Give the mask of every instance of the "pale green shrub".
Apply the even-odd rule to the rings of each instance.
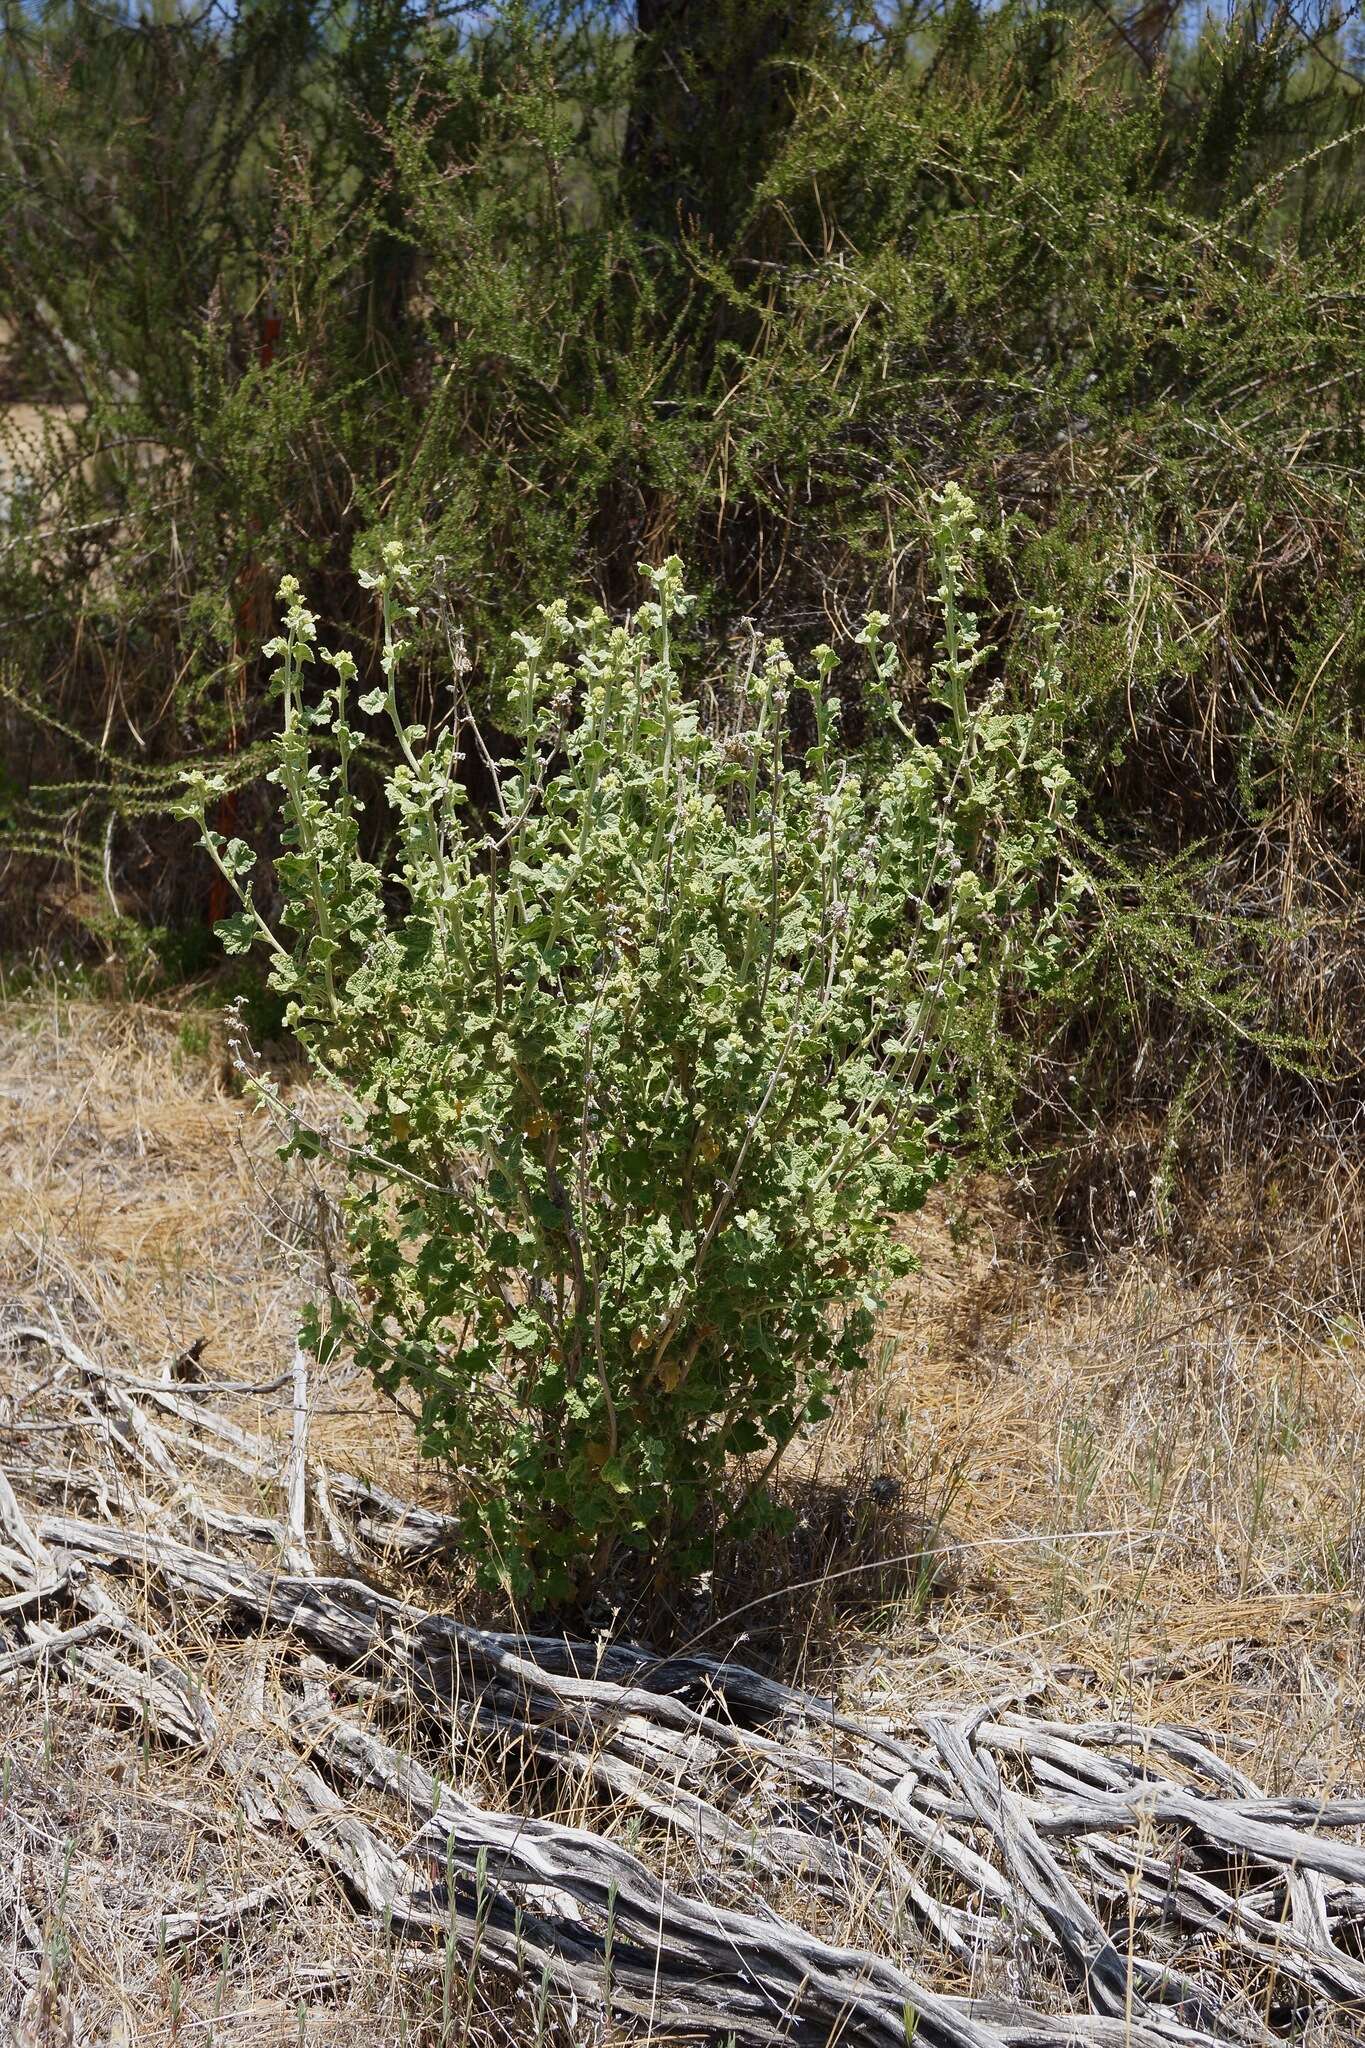
[[[243,907],[222,933],[231,951],[265,945],[294,1030],[321,1072],[339,1077],[358,1106],[346,1204],[351,1283],[309,1327],[314,1345],[345,1340],[383,1386],[415,1396],[424,1447],[456,1469],[485,1576],[556,1597],[584,1588],[624,1545],[686,1567],[705,1551],[724,1496],[739,1515],[797,1433],[825,1413],[833,1381],[865,1360],[884,1281],[909,1264],[895,1228],[946,1168],[971,1067],[959,1054],[1007,984],[1029,986],[1051,970],[1067,898],[1055,885],[1070,789],[1055,733],[1055,619],[1038,617],[1038,688],[1022,710],[970,688],[984,653],[959,597],[973,508],[954,490],[938,501],[941,733],[921,742],[900,726],[898,664],[874,615],[861,637],[885,736],[861,764],[839,759],[833,653],[820,648],[807,678],[771,643],[736,677],[726,729],[706,730],[683,690],[670,636],[689,604],[676,560],[648,573],[655,593],[626,626],[552,605],[523,637],[512,687],[521,755],[496,763],[462,695],[436,738],[402,722],[396,689],[413,572],[391,547],[380,575],[388,686],[360,703],[393,723],[394,853],[382,872],[359,851],[349,657],[324,652],[292,578],[278,654],[284,716],[275,771],[285,822],[278,932],[252,906],[247,847],[204,836]],[[497,794],[486,813],[474,810],[459,770],[475,754]],[[310,711],[303,683],[316,654],[335,679]],[[749,1489],[724,1491],[731,1460],[747,1461]],[[214,789],[200,780],[187,805],[203,822]],[[811,743],[792,759],[797,696]]]

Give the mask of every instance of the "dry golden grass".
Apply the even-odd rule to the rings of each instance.
[[[88,1316],[146,1370],[204,1338],[203,1376],[240,1381],[270,1381],[288,1364],[298,1305],[306,1289],[316,1212],[313,1181],[285,1171],[275,1157],[275,1137],[233,1088],[221,1032],[212,1015],[138,1005],[54,1003],[12,1004],[0,1024],[0,1286],[11,1299],[50,1297]],[[350,1453],[376,1478],[391,1465],[407,1487],[413,1470],[410,1440],[399,1416],[362,1383],[324,1405],[319,1420],[331,1462],[346,1467]],[[233,1419],[266,1435],[288,1426],[288,1402],[263,1398],[236,1402]]]
[[[1172,1264],[1145,1259],[1088,1271],[1017,1218],[997,1185],[978,1183],[910,1225],[922,1266],[887,1318],[887,1349],[805,1457],[805,1527],[789,1550],[727,1577],[695,1625],[710,1649],[732,1649],[891,1719],[939,1700],[987,1700],[1046,1672],[1077,1701],[1127,1702],[1135,1716],[1219,1730],[1266,1789],[1329,1794],[1365,1784],[1362,1595],[1365,1585],[1365,1347],[1358,1322],[1295,1301],[1290,1275],[1279,1300],[1252,1299],[1233,1273],[1184,1282]],[[300,1884],[298,1856],[245,1839],[198,1762],[150,1744],[43,1676],[0,1691],[0,1840],[28,1859],[41,1930],[79,1993],[80,2040],[141,2043],[529,2041],[527,2010],[501,2004],[496,1987],[452,1985],[438,1955],[400,1964],[379,1931],[340,1911],[329,1879]],[[50,999],[0,1011],[0,1299],[62,1317],[149,1372],[202,1339],[206,1378],[268,1382],[288,1365],[296,1307],[309,1282],[315,1192],[229,1085],[221,1046],[204,1014]],[[439,1503],[440,1480],[418,1471],[407,1426],[370,1387],[343,1373],[315,1393],[314,1446],[329,1464]],[[932,1595],[867,1566],[866,1536],[809,1504],[859,1497],[872,1476],[900,1481],[900,1499],[876,1538],[936,1550]],[[289,1904],[229,1939],[165,1954],[145,1936],[160,1915],[255,1886],[277,1886]],[[219,1404],[243,1428],[287,1440],[288,1388]],[[246,1650],[234,1670],[220,1646],[213,1675],[219,1698],[249,1688]],[[589,2023],[550,2016],[542,2039],[590,2039]],[[185,1657],[209,1657],[186,1620]],[[0,1429],[12,1412],[0,1360]]]
[[[924,1268],[897,1308],[895,1352],[876,1400],[908,1479],[937,1472],[952,1495],[950,1521],[968,1546],[962,1593],[927,1617],[937,1640],[929,1671],[917,1642],[880,1652],[883,1681],[900,1697],[937,1685],[960,1651],[969,1667],[987,1640],[1006,1646],[1020,1666],[1070,1664],[1131,1696],[1137,1712],[1219,1728],[1252,1744],[1252,1775],[1318,1785],[1359,1779],[1364,1732],[1349,1709],[1359,1698],[1365,1517],[1360,1471],[1365,1363],[1360,1326],[1239,1297],[1234,1275],[1187,1286],[1170,1266],[1135,1260],[1103,1272],[1076,1269],[982,1198],[966,1197],[970,1248],[955,1252],[944,1229],[922,1224]]]

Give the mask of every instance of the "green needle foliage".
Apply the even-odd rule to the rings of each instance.
[[[845,661],[841,750],[864,732],[855,635],[874,605],[911,683],[906,723],[932,718],[929,500],[956,478],[982,508],[973,597],[996,651],[982,675],[1027,703],[1040,608],[1067,620],[1067,733],[1097,888],[1080,951],[1046,1016],[1018,1015],[1037,1052],[1030,1134],[1068,1176],[1087,1232],[1107,1187],[1132,1218],[1145,1173],[1090,1168],[1097,1132],[1159,1132],[1198,1067],[1197,1123],[1251,1142],[1313,1124],[1355,1144],[1365,1097],[1358,902],[1365,847],[1359,680],[1365,660],[1365,132],[1360,21],[1324,1],[1107,12],[1089,0],[642,0],[635,11],[600,0],[250,0],[160,1],[0,0],[0,396],[45,404],[44,425],[0,408],[0,941],[35,938],[75,867],[84,917],[206,927],[212,875],[167,812],[187,762],[225,780],[214,828],[270,859],[270,594],[293,568],[365,691],[385,685],[377,592],[357,579],[395,534],[412,540],[469,637],[468,697],[487,712],[525,621],[560,594],[623,616],[640,562],[682,556],[701,602],[689,622],[688,687],[708,720],[750,630],[780,638],[804,671],[825,639]],[[448,679],[440,631],[417,635],[398,679],[400,718],[429,731]],[[357,826],[367,857],[381,861],[390,811],[372,802]]]
[[[624,626],[552,603],[519,641],[507,716],[520,735],[516,760],[498,765],[457,678],[453,710],[432,738],[404,720],[398,695],[415,573],[392,543],[373,582],[384,609],[384,681],[357,709],[389,720],[396,754],[385,787],[397,830],[384,868],[363,857],[351,767],[359,744],[350,656],[321,649],[296,581],[285,579],[285,635],[272,644],[285,713],[272,774],[283,810],[282,909],[272,930],[250,896],[251,854],[206,824],[215,789],[200,777],[186,802],[242,907],[222,933],[231,950],[263,946],[298,1038],[356,1104],[346,1206],[351,1281],[308,1326],[313,1346],[348,1342],[382,1385],[415,1396],[423,1445],[461,1475],[469,1531],[492,1579],[542,1598],[581,1594],[627,1548],[678,1570],[700,1562],[713,1538],[732,1460],[751,1468],[732,1513],[760,1512],[762,1478],[868,1352],[882,1283],[908,1265],[895,1220],[921,1204],[961,1134],[973,1065],[961,1050],[990,1030],[1005,988],[1033,988],[1055,974],[1075,884],[1059,881],[1074,792],[1061,755],[1054,617],[1034,621],[1037,670],[1024,708],[967,689],[987,653],[960,598],[974,508],[952,490],[934,508],[940,620],[932,738],[899,732],[906,683],[877,616],[863,629],[864,698],[897,742],[846,760],[831,649],[818,647],[804,673],[770,640],[733,675],[726,716],[703,725],[686,691],[675,640],[690,607],[676,559],[648,573],[654,594]],[[461,766],[477,755],[494,787],[490,803],[475,807]],[[304,681],[319,658],[336,678],[310,710]]]

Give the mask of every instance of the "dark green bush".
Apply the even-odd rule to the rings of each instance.
[[[1234,984],[1256,994],[1242,1029],[1313,1042],[1336,1069],[1361,1068],[1358,989],[1345,940],[1360,863],[1361,439],[1365,288],[1357,48],[1302,12],[1243,9],[1152,63],[1090,6],[892,7],[861,28],[832,6],[646,7],[637,44],[612,8],[503,6],[467,22],[392,0],[273,0],[152,22],[58,0],[6,11],[0,291],[16,387],[81,404],[16,488],[3,545],[5,837],[34,874],[75,854],[154,918],[166,918],[166,767],[193,758],[242,786],[221,822],[267,844],[259,781],[268,692],[256,656],[266,595],[290,565],[370,682],[378,624],[352,577],[393,534],[421,542],[480,677],[493,673],[512,624],[565,589],[628,605],[637,561],[681,553],[701,591],[697,673],[724,674],[729,636],[749,619],[801,649],[846,638],[870,603],[886,611],[909,669],[923,668],[928,493],[958,477],[984,509],[981,606],[1007,680],[1026,657],[1026,606],[1056,604],[1068,621],[1070,712],[1102,916],[1055,1020],[1054,1056],[1112,1103],[1159,1016],[1170,1074],[1147,1062],[1141,1089],[1177,1092],[1191,1058],[1246,1076],[1227,1050]],[[437,633],[410,672],[411,713],[426,718],[447,652]],[[727,72],[720,39],[748,54]]]

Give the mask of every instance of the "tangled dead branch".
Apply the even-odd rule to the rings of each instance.
[[[271,1443],[217,1413],[209,1389],[114,1369],[54,1325],[13,1324],[7,1335],[19,1355],[41,1346],[49,1360],[16,1407],[0,1476],[0,1685],[25,1685],[38,1670],[191,1752],[218,1774],[248,1826],[285,1841],[301,1872],[325,1867],[352,1908],[401,1944],[446,1944],[540,1996],[548,1989],[665,2035],[744,2042],[990,2048],[1271,2042],[1318,2026],[1345,2039],[1365,2016],[1365,1800],[1270,1796],[1225,1758],[1210,1733],[1112,1718],[1069,1720],[1047,1710],[1048,1678],[968,1712],[949,1703],[893,1731],[729,1660],[657,1656],[630,1644],[483,1631],[383,1590],[384,1562],[446,1541],[445,1519],[309,1457],[301,1376],[295,1374],[291,1444]],[[257,1886],[162,1921],[160,1942],[187,1944],[289,1908],[288,1885]],[[449,1781],[450,1757],[491,1756],[523,1796],[506,1810]],[[202,1469],[221,1468],[256,1491],[255,1510],[205,1499]],[[1022,1957],[1053,1995],[1026,2002],[999,1989]],[[538,1815],[546,1791],[570,1791],[586,1825]],[[855,1900],[870,1938],[857,1948],[829,1936]],[[14,1925],[37,1979],[32,1916],[18,1897]],[[234,1658],[245,1668],[250,1714],[218,1675]],[[258,1510],[273,1491],[286,1506],[281,1520]]]

